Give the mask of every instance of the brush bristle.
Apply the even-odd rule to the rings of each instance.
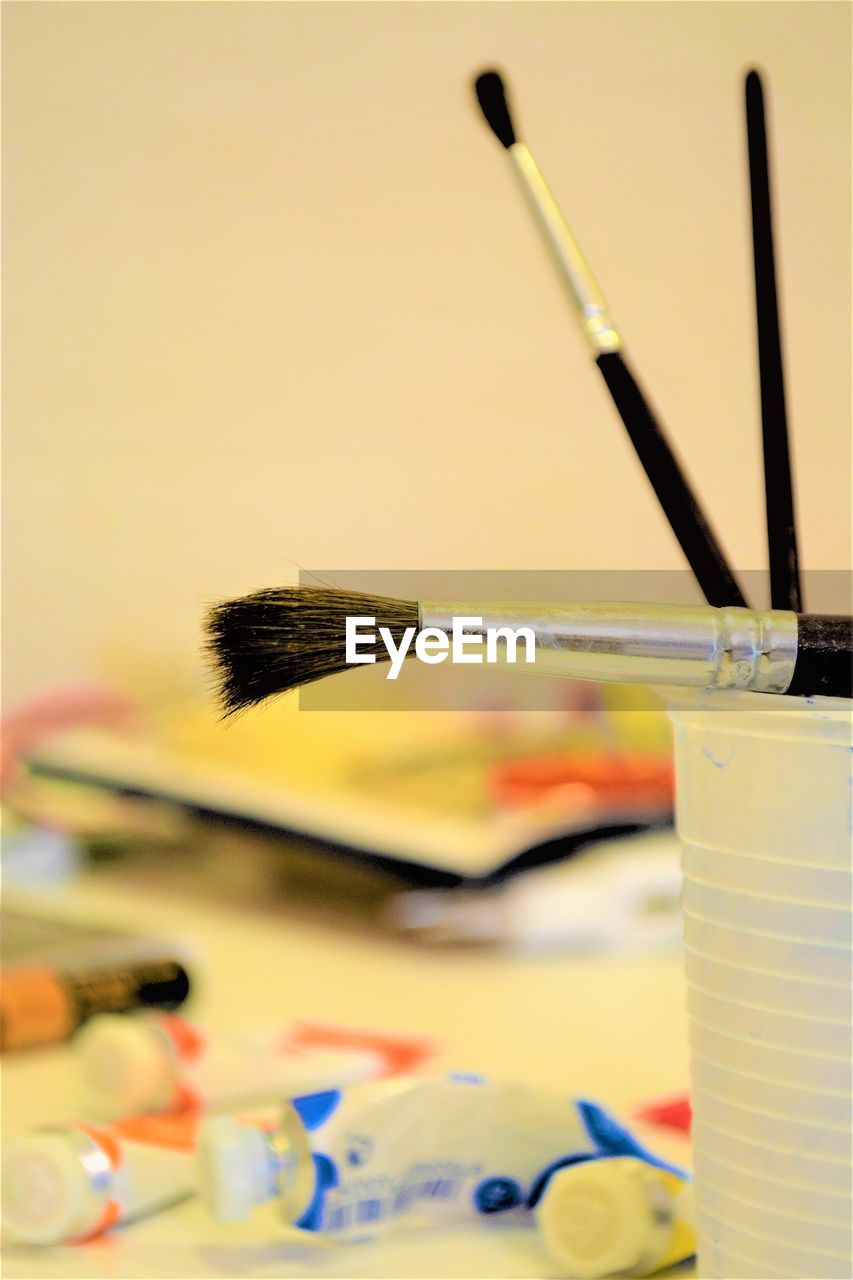
[[[419,625],[418,603],[325,588],[287,587],[263,590],[214,606],[207,617],[206,628],[209,650],[216,670],[223,713],[227,716],[289,690],[347,669],[345,654],[345,625],[347,617],[366,616],[375,617],[377,634],[380,626],[389,628],[398,646],[405,628]],[[389,654],[380,638],[373,647],[360,643],[359,653],[374,653],[377,661],[388,661]]]
[[[495,135],[505,148],[511,147],[517,139],[507,99],[505,84],[499,72],[493,69],[484,72],[477,76],[474,83],[475,93],[484,118]]]

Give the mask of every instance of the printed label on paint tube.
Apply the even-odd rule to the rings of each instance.
[[[344,1097],[338,1090],[297,1100],[294,1106],[309,1134],[317,1174],[313,1199],[296,1224],[305,1229],[355,1237],[373,1233],[400,1216],[454,1219],[480,1215],[523,1215],[536,1206],[551,1175],[560,1167],[604,1156],[630,1155],[675,1173],[682,1172],[654,1157],[595,1103],[568,1099],[520,1086],[463,1075],[413,1084],[393,1082],[369,1102],[370,1087],[354,1088]]]

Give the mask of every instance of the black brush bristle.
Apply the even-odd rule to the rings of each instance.
[[[492,69],[477,75],[474,84],[476,97],[485,120],[495,135],[505,148],[510,148],[517,140],[507,98],[505,85],[500,73]]]
[[[419,625],[418,603],[324,588],[304,587],[285,587],[260,591],[213,606],[206,620],[208,648],[216,670],[223,713],[227,716],[289,690],[347,669],[350,665],[345,660],[345,624],[347,617],[368,616],[376,618],[376,629],[388,626],[398,646],[405,628]],[[388,661],[389,655],[382,639],[371,647],[362,642],[358,652],[375,654],[377,661]]]

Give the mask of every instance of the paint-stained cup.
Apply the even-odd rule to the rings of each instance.
[[[677,820],[683,848],[685,941],[687,961],[699,1274],[705,1277],[848,1277],[853,1274],[853,1191],[850,1160],[853,1063],[851,813],[851,750],[853,738],[850,703],[840,699],[792,698],[734,692],[713,694],[685,692],[666,695],[675,729]]]

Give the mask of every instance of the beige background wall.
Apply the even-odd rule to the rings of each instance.
[[[199,613],[204,600],[291,578],[298,568],[680,568],[681,561],[573,323],[499,151],[472,109],[468,76],[493,59],[510,71],[525,132],[597,269],[633,354],[740,567],[765,562],[740,73],[755,60],[772,75],[779,237],[804,559],[809,568],[843,568],[850,548],[850,7],[843,3],[5,4],[5,392],[4,501],[5,693],[8,698],[148,652],[194,677]]]

